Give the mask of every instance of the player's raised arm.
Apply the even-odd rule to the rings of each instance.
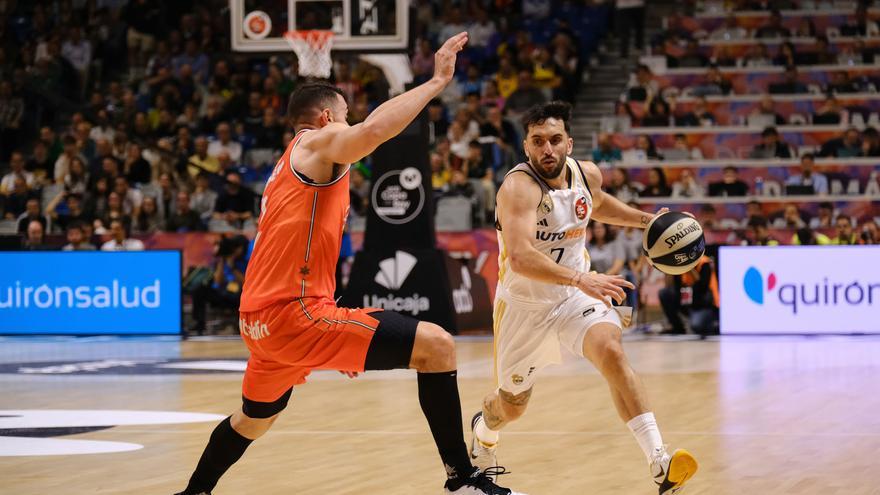
[[[387,101],[370,114],[364,122],[350,127],[340,122],[335,122],[326,126],[312,138],[302,143],[319,156],[324,163],[352,163],[370,154],[381,144],[395,136],[411,123],[427,104],[443,90],[453,77],[457,55],[467,43],[468,36],[465,31],[448,39],[435,54],[435,71],[432,79],[415,88]]]
[[[622,202],[615,197],[606,193],[601,189],[602,181],[602,174],[598,167],[592,162],[578,161],[579,165],[585,173],[593,199],[592,219],[599,222],[615,225],[639,228],[645,228],[653,217],[653,215],[631,207]]]

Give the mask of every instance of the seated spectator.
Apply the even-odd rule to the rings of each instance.
[[[53,248],[45,243],[44,233],[45,229],[44,224],[37,220],[30,220],[26,225],[26,236],[24,244],[25,250],[41,251],[46,250],[52,250]]]
[[[136,216],[141,207],[143,199],[143,195],[139,189],[130,188],[128,180],[124,177],[120,176],[115,178],[113,191],[119,195],[122,202],[122,208],[125,214],[129,216]]]
[[[450,151],[460,160],[467,159],[469,143],[474,137],[468,133],[467,133],[461,122],[455,120],[450,125],[447,137],[450,144]]]
[[[68,171],[63,180],[64,188],[73,193],[83,194],[86,192],[89,179],[85,164],[79,157],[73,157],[70,162]]]
[[[805,228],[806,226],[801,213],[795,204],[786,204],[783,210],[783,215],[774,222],[774,227],[792,229],[798,229]]]
[[[831,78],[829,83],[825,90],[826,93],[838,94],[857,93],[861,91],[859,84],[850,79],[849,75],[844,71],[836,71],[831,74]]]
[[[686,46],[684,54],[676,58],[668,57],[668,66],[673,68],[677,67],[684,68],[692,68],[705,67],[709,65],[709,61],[707,57],[700,52],[700,48],[698,42],[695,40],[690,40]]]
[[[197,289],[192,295],[194,324],[189,332],[201,335],[206,331],[206,310],[208,304],[235,309],[239,306],[247,263],[246,258],[246,244],[230,239],[224,239],[220,244],[217,254],[217,259],[214,265],[214,272],[211,282]]]
[[[516,90],[507,98],[505,105],[505,112],[510,113],[512,118],[517,118],[531,107],[537,104],[544,103],[547,99],[542,91],[533,85],[533,77],[531,72],[527,70],[523,70],[519,72],[518,83]]]
[[[723,169],[722,180],[709,183],[708,195],[711,197],[739,197],[748,195],[749,189],[748,185],[738,177],[738,168],[732,166],[728,166]]]
[[[665,149],[663,153],[665,160],[699,160],[703,159],[703,155],[699,147],[691,147],[688,143],[685,134],[679,133],[675,135],[673,147]]]
[[[226,151],[233,162],[240,163],[242,156],[242,147],[240,143],[232,139],[232,133],[231,126],[226,122],[221,122],[216,129],[216,140],[210,142],[208,146],[207,152],[209,156],[217,157],[222,151]]]
[[[430,154],[431,176],[432,188],[433,188],[435,195],[445,192],[451,177],[451,170],[447,163],[445,163],[441,155],[435,151]]]
[[[807,86],[798,80],[799,75],[796,66],[789,66],[784,69],[783,82],[779,83],[771,83],[768,88],[768,92],[771,94],[806,94],[808,90]]]
[[[210,183],[209,176],[203,172],[196,175],[196,180],[195,189],[191,196],[190,205],[191,209],[198,213],[203,222],[207,222],[213,215],[217,200],[218,194],[210,188]]]
[[[469,200],[472,206],[472,221],[476,226],[482,223],[482,213],[477,210],[477,205],[476,193],[472,182],[469,181],[465,171],[461,169],[457,169],[452,171],[450,179],[444,194],[445,197],[463,197]]]
[[[195,232],[204,231],[205,227],[198,213],[190,207],[191,199],[189,194],[186,190],[177,191],[177,196],[175,206],[175,210],[169,215],[164,227],[164,230],[172,232]]]
[[[798,229],[793,236],[790,243],[793,245],[826,245],[831,244],[831,239],[827,236],[821,233],[816,232],[808,227],[803,227]]]
[[[862,132],[862,156],[869,157],[880,157],[880,134],[874,127],[869,127]]]
[[[647,111],[641,122],[642,126],[649,127],[669,127],[671,119],[669,105],[659,97],[657,97],[650,101]]]
[[[110,231],[111,239],[104,243],[101,247],[101,251],[143,251],[145,248],[143,242],[137,239],[129,238],[128,230],[129,230],[128,222],[122,219],[115,219],[110,222]]]
[[[735,67],[739,65],[739,60],[729,45],[716,45],[714,48],[710,63],[720,67]]]
[[[350,176],[350,197],[351,213],[357,216],[365,216],[370,203],[371,184],[367,173],[368,169],[360,163],[351,167]]]
[[[653,79],[653,75],[650,69],[647,65],[640,64],[637,68],[635,72],[630,78],[625,93],[627,101],[646,101],[653,98],[659,94],[659,84]]]
[[[731,93],[732,89],[732,84],[723,75],[718,67],[713,66],[708,69],[705,79],[703,83],[693,88],[692,93],[696,96],[727,95]]]
[[[841,35],[846,36],[853,36],[870,37],[880,35],[880,25],[875,21],[869,18],[867,10],[866,3],[859,2],[854,18],[854,22],[845,25],[841,27]]]
[[[766,67],[771,66],[772,63],[767,46],[763,43],[757,43],[750,46],[746,54],[742,60],[742,66],[751,68]]]
[[[26,170],[24,155],[19,151],[13,151],[10,156],[9,166],[11,171],[4,176],[0,182],[0,194],[9,195],[14,187],[15,179],[19,177],[23,178],[28,189],[34,188],[37,184],[35,175]]]
[[[686,330],[681,317],[682,312],[688,312],[688,323],[692,332],[701,336],[717,334],[719,296],[717,279],[711,258],[704,255],[698,262],[694,269],[682,275],[671,276],[672,283],[660,290],[659,297],[664,313],[670,326],[663,334],[685,334]]]
[[[95,226],[96,232],[102,235],[108,232],[112,221],[117,220],[124,220],[126,225],[130,225],[131,216],[124,211],[123,203],[121,195],[114,190],[107,195],[106,202],[106,206],[102,216],[95,215]]]
[[[812,122],[815,125],[837,125],[841,123],[842,119],[843,111],[838,100],[832,95],[828,95],[821,105],[813,115]]]
[[[63,153],[59,156],[55,162],[54,171],[54,181],[57,183],[63,183],[64,177],[68,174],[70,163],[74,158],[79,158],[83,163],[87,163],[86,159],[80,152],[77,146],[77,142],[75,137],[67,134],[63,139]]]
[[[812,194],[827,195],[829,191],[828,181],[826,177],[822,174],[814,172],[814,155],[807,153],[801,157],[800,173],[792,175],[785,180],[786,190],[787,194],[809,194],[811,189]],[[796,186],[790,190],[789,186]]]
[[[30,191],[26,184],[25,179],[18,175],[14,180],[12,189],[8,194],[0,195],[0,199],[4,199],[3,206],[5,210],[4,217],[8,219],[16,219],[27,210],[27,202],[35,196],[34,192]]]
[[[194,140],[194,147],[195,153],[189,157],[189,163],[188,170],[191,177],[195,177],[202,172],[214,173],[218,173],[220,169],[219,162],[215,156],[209,155],[208,150],[209,146],[207,138],[200,136]]]
[[[784,117],[775,111],[775,103],[770,95],[765,94],[759,102],[759,106],[752,111],[749,116],[749,124],[752,125],[760,123],[765,125],[783,125],[786,123]]]
[[[773,65],[786,67],[791,66],[796,66],[799,61],[797,53],[794,44],[789,41],[786,41],[780,45],[778,54],[773,60]]]
[[[43,184],[51,182],[54,176],[53,172],[54,162],[50,157],[47,145],[43,141],[38,141],[34,143],[30,158],[29,157],[24,169],[34,174],[36,181]]]
[[[621,201],[627,203],[631,202],[638,198],[641,189],[631,182],[627,169],[617,167],[612,169],[610,182],[606,187],[606,191]]]
[[[691,111],[675,118],[675,126],[712,126],[716,124],[716,118],[708,108],[706,98],[701,96],[696,98]]]
[[[824,36],[818,36],[816,39],[816,45],[811,55],[808,65],[816,64],[819,65],[831,65],[836,64],[837,58],[831,47],[828,39]]]
[[[748,158],[755,159],[790,158],[792,157],[791,151],[788,145],[780,139],[778,132],[775,127],[769,127],[762,131],[760,144],[756,145],[750,154]]]
[[[704,191],[702,186],[696,179],[693,173],[688,169],[683,169],[678,180],[673,183],[672,188],[672,197],[681,197],[698,198],[704,196]]]
[[[449,125],[449,121],[446,115],[446,110],[442,102],[439,98],[435,98],[429,103],[428,107],[429,145],[433,145],[439,137],[447,135]]]
[[[809,226],[811,229],[830,228],[834,226],[833,216],[834,212],[834,208],[832,203],[825,201],[827,202],[821,202],[818,207],[816,216],[810,219]]]
[[[638,135],[636,142],[636,150],[643,152],[646,159],[655,160],[662,160],[665,158],[660,154],[659,154],[653,141],[649,135]]]
[[[242,187],[240,175],[237,172],[231,171],[226,174],[226,182],[224,188],[224,192],[218,197],[215,210],[213,214],[213,218],[225,220],[228,224],[234,228],[248,228],[248,224],[252,224],[253,218],[254,199],[250,190]]]
[[[135,143],[131,143],[128,148],[127,155],[122,167],[122,171],[130,184],[147,184],[151,182],[152,178],[152,169],[150,163],[143,158],[141,147]]]
[[[17,232],[22,233],[27,233],[28,226],[32,221],[36,221],[40,223],[42,227],[42,232],[46,231],[48,227],[48,218],[41,214],[39,198],[31,198],[26,201],[25,211],[18,216],[17,221]]]
[[[715,40],[740,40],[747,39],[749,36],[748,30],[742,27],[738,26],[736,16],[730,13],[725,19],[724,24],[720,27],[716,29],[710,34],[709,38]]]
[[[94,251],[97,249],[95,245],[91,244],[85,234],[84,229],[84,223],[77,221],[71,223],[67,226],[66,233],[66,238],[68,243],[62,247],[62,251]]]
[[[661,167],[654,167],[649,170],[648,175],[648,183],[645,188],[640,194],[640,197],[669,197],[671,194],[671,189],[668,185],[665,173]]]
[[[842,45],[836,59],[837,65],[849,65],[847,66],[859,65],[863,63],[863,56],[860,50],[859,52],[856,45]]]
[[[773,10],[767,23],[756,30],[755,35],[756,38],[786,38],[790,37],[790,31],[782,25],[782,16],[778,10]]]
[[[142,205],[138,213],[134,218],[133,227],[133,231],[138,234],[151,234],[160,230],[164,227],[165,222],[158,208],[156,199],[152,196],[144,196]]]
[[[82,195],[75,193],[70,193],[63,189],[58,195],[49,202],[45,209],[45,214],[51,221],[52,226],[55,232],[65,231],[71,223],[89,223],[91,218],[84,209],[84,205]]]
[[[859,131],[855,128],[851,127],[845,131],[840,137],[831,139],[824,143],[821,147],[818,156],[823,157],[829,157],[848,158],[861,156],[862,151]]]
[[[812,20],[808,17],[802,17],[793,35],[795,37],[810,38],[814,38],[816,35],[816,30],[815,25]]]
[[[594,221],[589,224],[588,228],[591,234],[589,242],[590,267],[591,271],[611,275],[620,275],[625,267],[626,255],[623,245],[617,241],[615,233],[606,224]]]
[[[599,133],[597,139],[597,147],[592,152],[592,160],[596,163],[610,163],[622,160],[621,150],[613,144],[612,137],[607,133]]]
[[[876,245],[880,244],[880,228],[875,220],[868,220],[863,224],[860,239],[860,244],[867,245]]]
[[[768,222],[766,218],[762,216],[755,216],[750,219],[748,225],[753,238],[749,241],[749,245],[766,246],[778,246],[779,242],[776,240],[771,238],[769,234]]]
[[[836,231],[831,243],[835,245],[854,245],[859,243],[859,240],[854,230],[854,226],[850,217],[843,215],[837,217],[835,223]]]
[[[717,211],[713,205],[708,203],[701,205],[697,218],[704,230],[714,230],[720,227],[717,216]]]

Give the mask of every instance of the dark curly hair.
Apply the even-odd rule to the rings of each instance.
[[[528,134],[530,125],[540,125],[550,118],[554,118],[563,121],[566,133],[570,134],[570,123],[572,107],[569,103],[558,100],[546,103],[538,104],[533,106],[526,111],[521,120],[525,134]]]

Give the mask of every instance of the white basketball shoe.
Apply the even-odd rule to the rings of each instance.
[[[497,458],[496,454],[497,446],[487,446],[478,439],[475,430],[478,424],[483,421],[482,410],[473,416],[471,424],[472,428],[472,439],[470,449],[471,462],[484,473],[491,468],[497,466]],[[495,479],[494,475],[489,474],[490,479]]]
[[[654,482],[658,485],[659,495],[673,495],[681,493],[686,482],[696,473],[698,466],[696,459],[687,451],[683,449],[677,449],[670,456],[665,446],[655,450],[650,465],[651,472]]]

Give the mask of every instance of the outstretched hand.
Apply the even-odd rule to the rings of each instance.
[[[579,289],[586,294],[597,299],[604,301],[606,305],[611,306],[610,300],[613,299],[620,304],[627,298],[623,288],[634,289],[634,285],[619,275],[609,275],[592,272],[578,274],[574,284]]]
[[[450,38],[440,47],[435,54],[435,61],[434,78],[441,81],[445,84],[451,81],[454,74],[457,55],[464,47],[468,40],[468,36],[467,32],[462,32]]]

